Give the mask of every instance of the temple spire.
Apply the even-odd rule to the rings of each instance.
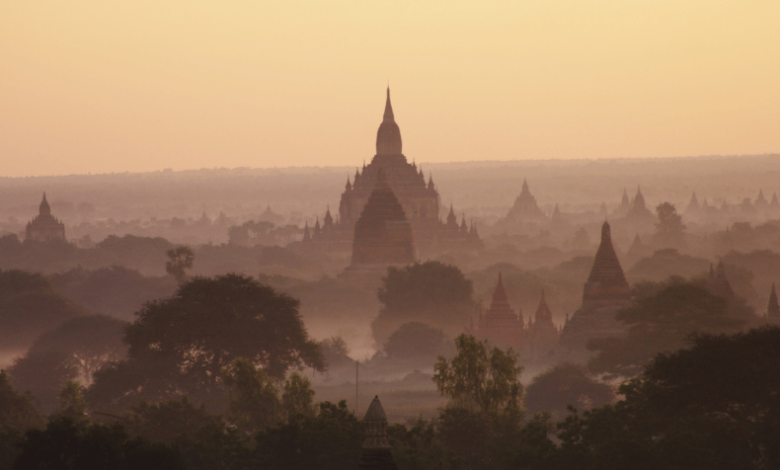
[[[394,115],[391,102],[389,84],[387,88],[386,106],[384,111],[383,120],[385,122],[394,122]]]

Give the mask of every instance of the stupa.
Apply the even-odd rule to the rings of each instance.
[[[560,332],[553,322],[552,313],[546,301],[544,289],[533,320],[529,324],[526,336],[527,336],[528,348],[531,357],[537,360],[542,359],[546,359],[556,355],[560,349],[559,340]]]
[[[358,470],[398,470],[391,451],[391,446],[387,437],[387,429],[388,423],[386,414],[377,396],[375,396],[370,405],[363,420],[365,431],[365,438],[362,448],[362,452],[358,466]]]
[[[626,216],[627,221],[633,223],[642,224],[653,223],[655,218],[653,214],[646,206],[645,200],[640,188],[638,186],[637,192],[634,198],[630,209]]]
[[[346,277],[368,275],[369,273],[382,275],[388,266],[397,265],[405,265],[415,262],[416,258],[412,229],[397,198],[390,187],[384,170],[379,169],[376,184],[354,228],[351,265],[343,272]]]
[[[533,221],[536,222],[545,221],[548,219],[539,207],[535,198],[531,193],[526,179],[524,179],[521,192],[517,197],[512,208],[509,211],[506,216],[506,221],[517,222]]]
[[[610,227],[607,221],[603,223],[601,237],[601,241],[595,257],[593,266],[588,279],[584,285],[582,306],[573,315],[564,327],[561,338],[561,343],[569,349],[583,349],[588,340],[599,337],[619,336],[623,334],[623,328],[614,318],[618,310],[629,305],[631,300],[631,290],[618,259],[611,241]]]
[[[61,240],[65,241],[65,228],[64,224],[52,215],[48,201],[44,192],[42,201],[39,207],[39,214],[26,225],[26,240],[42,242],[46,242],[54,240]]]
[[[477,336],[486,339],[502,347],[511,347],[516,351],[522,351],[525,346],[525,328],[521,310],[516,314],[510,304],[504,287],[501,273],[499,273],[498,281],[493,294],[490,308],[478,318]]]
[[[409,163],[403,153],[401,132],[394,115],[388,86],[383,119],[377,131],[376,142],[376,153],[369,164],[356,171],[352,180],[348,178],[340,200],[337,219],[334,223],[332,234],[320,237],[312,234],[307,247],[328,250],[347,250],[351,247],[355,226],[360,218],[377,182],[379,171],[384,171],[387,184],[395,196],[412,228],[417,248],[428,253],[435,253],[457,249],[477,249],[482,247],[482,241],[474,242],[475,233],[449,230],[446,222],[440,220],[440,197],[433,180],[429,174],[427,182],[421,168],[413,162]]]

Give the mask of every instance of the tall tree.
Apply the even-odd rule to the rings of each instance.
[[[92,374],[108,362],[117,361],[123,359],[126,353],[127,347],[122,340],[127,323],[123,321],[104,315],[90,315],[71,319],[55,329],[45,333],[38,338],[30,349],[28,354],[38,354],[54,352],[62,353],[72,357],[80,367],[83,383],[87,384],[91,382]]]
[[[507,408],[518,409],[522,394],[522,385],[519,378],[523,368],[517,364],[518,355],[510,349],[505,351],[495,347],[490,347],[486,340],[480,341],[470,335],[460,335],[455,341],[457,352],[451,361],[440,355],[434,367],[435,374],[433,378],[441,395],[451,398],[452,405],[473,411],[488,412],[498,412]]]
[[[468,317],[476,309],[476,303],[473,297],[474,290],[472,284],[457,267],[434,261],[424,262],[401,268],[389,268],[386,276],[383,280],[378,292],[378,297],[382,305],[380,314],[372,325],[374,336],[378,344],[384,344],[390,335],[403,324],[412,321],[420,321],[433,327],[442,329],[451,336],[459,334]]]
[[[630,377],[640,373],[653,357],[660,352],[675,350],[685,346],[687,338],[694,333],[731,333],[739,331],[754,318],[748,308],[713,294],[702,285],[677,278],[673,278],[664,283],[642,283],[634,287],[635,301],[631,306],[617,313],[616,318],[627,326],[628,332],[625,337],[598,338],[590,341],[587,348],[598,353],[587,364],[593,373],[608,373]]]
[[[89,398],[105,404],[122,400],[131,402],[141,399],[156,402],[183,394],[189,395],[197,403],[205,403],[224,411],[226,390],[222,381],[222,371],[230,366],[236,358],[241,357],[260,367],[271,377],[281,379],[289,368],[308,366],[323,371],[324,364],[318,344],[309,338],[299,313],[299,301],[243,275],[229,274],[212,278],[195,277],[181,285],[173,297],[146,304],[137,314],[137,320],[127,328],[125,340],[129,347],[127,360],[112,365],[98,372],[88,394]]]
[[[682,221],[682,217],[678,214],[674,205],[668,202],[664,202],[656,207],[656,211],[658,219],[654,239],[657,244],[662,247],[667,247],[680,248],[685,246],[685,231],[686,227]]]
[[[186,278],[186,270],[191,269],[194,261],[194,253],[190,247],[186,246],[180,246],[178,247],[167,251],[168,260],[166,263],[166,272],[171,275],[181,284]]]

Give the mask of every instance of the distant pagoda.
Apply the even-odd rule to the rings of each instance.
[[[529,324],[526,334],[529,352],[531,357],[537,360],[550,358],[558,353],[560,349],[559,343],[560,331],[555,325],[552,318],[552,313],[546,301],[544,289],[542,291],[541,298],[533,319],[529,320]]]
[[[389,185],[384,170],[380,169],[377,176],[376,185],[355,226],[354,233],[351,264],[345,272],[345,276],[355,276],[359,277],[370,272],[381,276],[389,265],[407,265],[416,261],[416,257],[412,229],[398,200]],[[331,222],[325,221],[330,226]]]
[[[348,250],[351,245],[355,227],[360,218],[377,182],[380,170],[384,172],[387,184],[395,196],[412,228],[418,249],[430,253],[454,250],[472,250],[482,248],[483,244],[475,230],[461,230],[455,223],[455,229],[445,221],[440,220],[440,197],[430,174],[427,183],[422,170],[414,163],[409,163],[402,151],[402,141],[400,129],[395,120],[388,87],[383,119],[377,131],[376,142],[376,153],[369,164],[356,171],[352,180],[348,177],[339,205],[338,216],[330,232],[319,234],[312,233],[306,245],[311,248],[326,250]]]
[[[65,228],[64,224],[52,215],[48,201],[44,192],[42,201],[39,207],[39,214],[26,225],[26,235],[24,239],[41,242],[47,242],[55,240],[66,240],[65,233]]]
[[[358,466],[358,470],[397,470],[397,466],[394,460],[391,450],[391,446],[387,437],[387,429],[388,423],[386,414],[377,396],[375,396],[368,409],[363,420],[365,431],[365,438],[362,448],[362,452]]]
[[[547,217],[539,207],[535,198],[531,193],[526,179],[524,179],[521,192],[517,197],[513,206],[506,215],[506,221],[519,222],[531,221],[535,222],[546,221]]]
[[[588,340],[594,338],[620,335],[624,332],[622,327],[615,319],[615,315],[618,310],[630,304],[631,298],[631,290],[618,259],[611,241],[610,227],[608,222],[603,222],[600,245],[596,254],[591,272],[584,286],[582,306],[573,315],[564,327],[561,339],[562,344],[571,349],[583,349]]]
[[[522,311],[515,312],[509,302],[504,286],[501,273],[499,273],[498,281],[492,297],[492,301],[489,309],[479,317],[476,336],[490,341],[503,347],[510,347],[519,352],[525,347],[525,330]]]

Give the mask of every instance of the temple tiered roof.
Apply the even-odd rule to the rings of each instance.
[[[583,298],[583,303],[590,302],[604,302],[629,300],[631,296],[631,291],[611,241],[610,225],[605,221],[602,227],[601,240],[590,275],[584,287]]]

